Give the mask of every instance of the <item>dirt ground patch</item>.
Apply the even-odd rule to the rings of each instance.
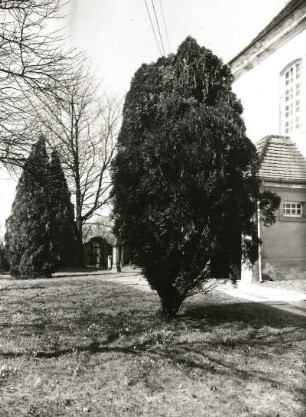
[[[198,295],[186,301],[180,315],[173,321],[163,321],[157,313],[159,302],[156,294],[137,291],[126,286],[103,281],[99,275],[54,278],[47,280],[13,281],[1,280],[0,286],[0,416],[50,417],[55,416],[220,416],[301,417],[305,415],[305,352],[306,320],[301,317],[258,304],[235,299],[218,292],[206,296]]]

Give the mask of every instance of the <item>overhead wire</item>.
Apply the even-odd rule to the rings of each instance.
[[[159,22],[155,7],[153,0],[151,0],[151,2],[155,18],[158,30],[161,46],[162,46],[163,54],[166,55],[164,46],[162,36],[161,34]]]
[[[151,16],[147,3],[147,2],[148,1],[144,0],[147,11],[150,21],[151,25],[154,35],[155,39],[160,55],[162,55],[162,53],[158,40],[154,27],[154,26]]]
[[[165,32],[167,41],[167,46],[168,44],[169,53],[171,50],[171,48],[168,35],[167,27],[164,14],[162,3],[162,0],[159,0],[159,3],[161,11],[163,22]]]

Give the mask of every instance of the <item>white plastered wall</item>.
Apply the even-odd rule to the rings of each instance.
[[[306,30],[304,30],[265,58],[264,60],[245,73],[241,75],[239,79],[234,82],[233,89],[241,101],[244,108],[243,117],[246,125],[248,138],[255,142],[267,135],[278,135],[282,134],[280,127],[280,74],[286,65],[297,59],[302,59],[302,68],[301,79],[302,87],[301,129],[296,133],[291,134],[291,138],[296,142],[304,156],[306,156]]]

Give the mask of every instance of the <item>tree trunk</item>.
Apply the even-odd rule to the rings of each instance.
[[[169,286],[158,289],[157,290],[159,296],[161,300],[162,310],[162,314],[165,318],[169,319],[174,318],[177,313],[179,310],[183,301],[184,301],[185,297],[179,293],[177,289],[171,285],[169,285]]]
[[[83,233],[82,235],[83,227],[83,223],[84,219],[82,216],[82,209],[83,203],[81,189],[80,162],[79,164],[79,148],[78,123],[74,119],[74,102],[72,98],[71,105],[72,116],[71,121],[71,140],[75,147],[73,165],[74,163],[75,183],[75,202],[77,233],[79,234],[77,235],[80,248],[83,248]],[[81,265],[85,264],[84,263],[83,255],[80,261]],[[75,137],[75,142],[73,139],[73,132]]]
[[[81,244],[83,243],[82,238],[83,234],[82,233],[83,221],[78,218],[76,219],[77,231],[77,235],[79,243]]]
[[[80,249],[79,260],[78,265],[76,266],[83,267],[84,265],[84,260],[83,241],[83,233],[82,235],[83,227],[83,221],[78,218],[76,219],[77,233],[78,245]]]

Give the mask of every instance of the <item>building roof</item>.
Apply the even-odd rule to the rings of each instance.
[[[105,216],[101,216],[99,220],[99,221],[91,223],[85,223],[83,230],[83,239],[84,243],[88,243],[91,239],[96,238],[102,238],[106,240],[108,244],[114,245],[115,243],[115,237],[112,231],[113,226],[112,222],[109,218]]]
[[[244,72],[252,68],[270,54],[298,33],[305,29],[306,19],[306,0],[291,0],[253,40],[238,54],[227,64],[230,65],[233,74],[237,79]]]
[[[280,136],[266,136],[257,143],[257,147],[259,155],[260,164],[259,173],[259,177],[264,180],[283,183],[293,183],[306,184],[306,161],[305,159],[298,149],[296,144],[288,137]]]
[[[305,0],[292,0],[288,2],[288,3],[272,20],[251,42],[250,43],[241,53],[260,40],[268,33],[281,23],[302,4],[305,3]]]

